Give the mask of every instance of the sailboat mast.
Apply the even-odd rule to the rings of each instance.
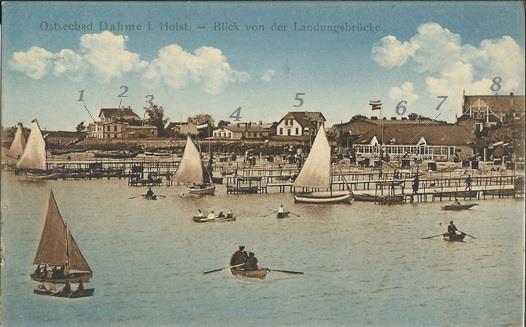
[[[64,223],[65,227],[66,240],[66,260],[63,272],[64,272],[65,275],[69,275],[70,260],[69,255],[69,230],[66,223]]]

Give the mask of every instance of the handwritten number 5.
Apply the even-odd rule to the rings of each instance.
[[[299,97],[306,94],[304,93],[296,93],[296,95],[295,100],[299,102],[298,103],[297,105],[293,105],[293,107],[300,107],[304,104],[304,100],[301,98]]]

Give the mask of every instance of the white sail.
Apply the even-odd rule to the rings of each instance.
[[[16,165],[17,168],[26,169],[33,169],[44,170],[46,165],[46,157],[45,142],[40,129],[38,123],[35,118],[32,123],[32,128],[29,136],[27,142],[25,149]]]
[[[24,150],[26,143],[25,136],[24,138],[22,124],[18,123],[17,128],[14,139],[7,154],[8,157],[18,159],[22,154]]]
[[[189,183],[204,184],[203,171],[202,163],[199,152],[189,136],[187,141],[183,155],[182,160],[176,172],[174,177],[174,181],[182,183]]]
[[[330,151],[331,151],[324,127],[322,125],[317,134],[308,157],[298,176],[293,184],[296,187],[302,187],[321,188],[326,189],[330,187],[331,181],[331,156]]]

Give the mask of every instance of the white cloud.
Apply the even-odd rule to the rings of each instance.
[[[13,53],[11,60],[9,62],[9,67],[14,70],[25,74],[33,79],[40,79],[47,74],[51,66],[51,62],[50,59],[54,56],[52,52],[50,52],[45,49],[39,47],[33,46],[24,52],[22,51]]]
[[[403,100],[408,102],[409,103],[413,103],[419,98],[418,96],[414,91],[414,86],[412,82],[406,81],[399,87],[392,87],[389,91],[389,97],[394,100],[398,101],[402,101]]]
[[[207,93],[213,94],[217,94],[224,90],[226,86],[230,83],[247,81],[250,78],[249,73],[233,70],[221,50],[213,47],[200,47],[192,53],[185,50],[180,46],[176,44],[172,44],[159,50],[158,57],[151,62],[143,73],[143,80],[146,86],[152,88],[156,87],[163,83],[175,89],[184,88],[190,82],[200,84]]]
[[[390,68],[399,66],[405,64],[410,56],[414,53],[414,47],[410,43],[406,42],[400,42],[395,36],[389,35],[384,37],[378,42],[374,43],[372,47],[372,56],[375,61],[380,65],[384,67]]]
[[[461,102],[463,89],[468,94],[492,94],[491,86],[495,77],[502,77],[500,94],[514,91],[524,85],[524,78],[523,74],[525,67],[524,50],[511,36],[503,36],[499,39],[491,40],[483,40],[478,47],[468,44],[463,44],[461,36],[436,23],[430,22],[419,26],[415,35],[407,41],[402,41],[391,35],[385,37],[371,47],[372,59],[380,65],[387,68],[397,67],[406,65],[418,72],[425,74],[425,80],[427,91],[432,98],[439,96],[448,96],[448,103],[452,113],[461,111]],[[390,89],[397,95],[403,90]]]
[[[276,74],[274,70],[270,69],[266,69],[261,76],[261,80],[268,82],[272,80],[275,75]]]
[[[191,53],[175,43],[160,49],[157,57],[149,63],[141,59],[140,54],[127,50],[126,45],[128,37],[123,35],[116,35],[109,31],[105,31],[97,34],[85,34],[80,37],[80,49],[76,51],[69,49],[63,49],[55,53],[39,47],[33,46],[26,51],[14,52],[9,62],[9,67],[34,79],[41,79],[51,71],[56,76],[66,76],[77,81],[88,74],[93,76],[99,82],[106,83],[122,77],[125,73],[136,72],[143,72],[142,77],[146,87],[158,87],[162,84],[177,89],[185,87],[191,82],[200,85],[207,93],[216,94],[224,90],[229,83],[244,82],[250,79],[250,74],[232,69],[229,63],[221,50],[213,47],[201,47]],[[274,72],[268,69],[265,76],[271,79]]]
[[[125,43],[129,37],[121,35],[115,35],[108,31],[97,34],[84,34],[80,39],[81,52],[83,55],[83,60],[89,64],[95,77],[99,78],[106,83],[110,82],[112,79],[121,77],[123,73],[141,70],[146,67],[148,63],[140,59],[140,55],[126,50]]]

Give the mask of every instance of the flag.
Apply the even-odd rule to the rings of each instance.
[[[369,103],[370,107],[371,105],[371,110],[381,110],[382,106],[382,104],[380,100],[370,100]]]

